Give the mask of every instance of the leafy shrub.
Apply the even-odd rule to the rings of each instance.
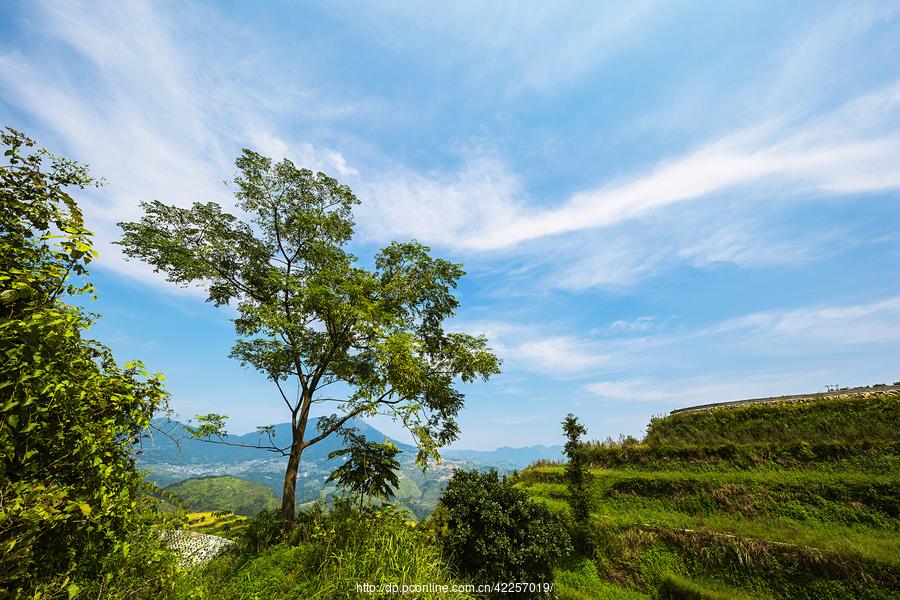
[[[345,461],[328,476],[326,483],[336,480],[339,486],[349,492],[358,494],[360,509],[365,497],[378,498],[389,500],[395,496],[395,490],[399,488],[400,483],[397,472],[401,469],[396,457],[401,451],[386,438],[384,443],[369,442],[364,436],[357,435],[354,430],[347,430],[344,435],[347,447],[330,452],[327,459],[331,460],[340,457],[346,457]]]
[[[451,558],[452,563],[463,573],[479,582],[520,582],[539,583],[552,581],[553,569],[560,558],[571,552],[571,542],[567,530],[546,507],[529,499],[526,493],[513,487],[511,483],[500,479],[496,470],[485,472],[458,470],[448,484],[435,517],[442,541]]]
[[[279,508],[261,512],[255,517],[249,519],[240,539],[242,547],[248,552],[255,553],[275,545],[283,540],[285,535],[284,524]]]
[[[83,187],[94,183],[83,167],[39,149],[24,135],[10,129],[0,132],[8,164],[0,166],[0,354],[0,503],[0,594],[26,595],[55,581],[59,592],[75,577],[97,577],[112,552],[124,557],[129,550],[126,535],[141,527],[139,495],[145,485],[130,452],[156,409],[166,401],[160,375],[147,376],[138,362],[118,366],[108,348],[83,336],[92,322],[91,316],[62,299],[90,292],[86,266],[95,255],[79,208],[66,189]]]
[[[105,555],[95,570],[100,574],[89,578],[80,577],[76,574],[75,583],[69,590],[77,599],[132,600],[143,600],[149,598],[165,598],[172,590],[178,575],[177,566],[177,557],[163,542],[159,536],[150,534],[146,531],[138,531],[122,539],[126,552],[116,552]],[[158,523],[161,527],[166,523]]]

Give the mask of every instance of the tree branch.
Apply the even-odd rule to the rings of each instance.
[[[303,443],[302,448],[304,449],[324,439],[329,435],[340,429],[346,422],[364,411],[364,408],[360,408],[355,411],[349,413],[343,417],[327,430],[318,436]]]
[[[279,448],[272,443],[270,446],[252,445],[240,443],[229,442],[221,438],[215,439],[209,437],[200,440],[205,442],[237,447],[266,450],[272,452],[279,453],[283,456],[288,456],[289,454],[290,446],[283,448]]]

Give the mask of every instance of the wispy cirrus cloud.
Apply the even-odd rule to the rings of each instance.
[[[711,197],[741,187],[764,183],[770,191],[776,185],[780,196],[808,198],[811,193],[830,195],[855,194],[900,188],[900,83],[896,83],[854,99],[828,113],[789,123],[766,122],[714,140],[685,155],[663,160],[649,170],[575,194],[555,207],[541,208],[531,205],[521,191],[516,178],[502,163],[496,161],[474,168],[468,164],[455,176],[443,179],[420,175],[404,178],[402,174],[392,174],[393,187],[376,187],[370,190],[374,205],[370,226],[385,234],[414,236],[464,250],[479,251],[501,250],[548,237],[608,228],[653,214],[669,207]],[[396,214],[408,214],[408,219],[395,219]]]
[[[596,399],[617,402],[657,403],[681,407],[751,398],[823,391],[829,380],[827,371],[821,369],[810,371],[768,371],[725,373],[714,376],[704,376],[671,380],[628,379],[624,380],[605,380],[585,385],[583,389]]]
[[[669,397],[649,391],[660,387],[644,383],[655,381],[654,370],[677,373],[682,368],[695,369],[698,360],[714,372],[726,364],[739,380],[733,384],[735,391],[759,369],[735,370],[734,365],[752,365],[773,356],[793,355],[802,366],[798,371],[821,375],[821,367],[811,366],[845,361],[863,348],[893,348],[900,342],[900,296],[867,303],[822,305],[754,312],[708,325],[691,328],[646,316],[630,321],[616,321],[606,327],[583,333],[560,334],[561,323],[540,326],[500,321],[475,321],[456,324],[460,330],[487,334],[493,349],[504,359],[504,368],[509,371],[537,373],[558,379],[589,378],[604,373],[629,373],[641,375],[625,379],[608,379],[584,388],[597,395],[633,394],[634,399],[650,401]],[[776,393],[778,385],[788,384],[787,374],[777,379],[768,378],[767,383],[744,388],[762,393]],[[887,352],[882,361],[868,365],[876,372],[900,368],[900,362]],[[789,389],[809,383],[804,379],[798,379]],[[721,395],[724,389],[717,384],[710,389]],[[709,390],[704,397],[714,394]]]
[[[796,309],[763,311],[728,320],[700,331],[699,335],[710,336],[722,334],[740,334],[740,345],[769,346],[773,352],[794,352],[799,344],[812,351],[821,346],[847,347],[896,342],[900,341],[900,297],[894,297],[864,304],[829,306],[813,306]]]
[[[588,2],[549,3],[529,0],[525,2],[457,2],[441,6],[440,19],[435,19],[435,6],[391,2],[351,2],[342,11],[345,19],[358,25],[362,34],[376,37],[380,44],[428,61],[428,68],[452,70],[474,86],[489,82],[504,95],[516,95],[528,92],[554,93],[569,85],[620,53],[639,39],[637,33],[650,22],[661,19],[665,12],[662,3],[646,0],[604,6]]]
[[[762,311],[723,321],[711,326],[674,334],[668,333],[612,342],[618,362],[612,364],[618,372],[631,372],[631,377],[607,377],[582,385],[591,398],[610,401],[643,402],[685,406],[755,397],[773,396],[822,390],[829,384],[861,385],[894,381],[900,370],[900,363],[892,352],[900,341],[900,297],[853,305],[813,306],[787,310]],[[698,360],[707,360],[708,373],[682,374],[674,357],[687,354]],[[759,367],[761,357],[791,355],[794,366]],[[859,349],[873,347],[886,348],[883,359],[875,361],[859,356]],[[662,365],[676,365],[666,378],[652,371]]]
[[[144,264],[124,262],[118,247],[111,244],[120,235],[116,223],[139,216],[138,202],[155,199],[180,205],[213,200],[231,208],[234,199],[223,182],[233,176],[232,160],[241,147],[255,145],[279,158],[290,157],[303,166],[323,169],[352,178],[357,172],[339,151],[304,141],[288,141],[274,123],[302,107],[317,114],[319,119],[341,118],[343,109],[273,72],[252,52],[236,52],[233,61],[222,62],[222,48],[209,48],[205,30],[253,45],[253,34],[229,26],[212,13],[196,8],[176,14],[164,13],[158,5],[140,0],[116,3],[98,11],[90,3],[46,1],[33,3],[19,18],[41,44],[22,49],[6,46],[0,55],[0,93],[41,134],[39,142],[90,165],[93,175],[106,179],[106,186],[81,198],[90,225],[96,234],[101,266],[155,285],[159,280]],[[264,88],[275,85],[279,94],[264,94]],[[330,106],[328,110],[311,111],[315,105]],[[187,28],[195,35],[183,35]]]
[[[604,353],[595,340],[575,335],[555,335],[547,332],[552,326],[544,328],[510,321],[470,321],[454,323],[453,329],[487,336],[491,347],[504,361],[505,368],[535,373],[549,374],[564,378],[575,376],[592,370],[609,362],[611,357]]]

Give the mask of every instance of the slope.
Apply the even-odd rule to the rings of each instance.
[[[726,588],[730,596],[810,598],[889,598],[900,585],[900,392],[888,390],[793,402],[729,406],[682,412],[653,420],[643,443],[594,443],[587,446],[592,466],[592,525],[598,570],[605,578],[658,597],[714,597]],[[564,465],[531,466],[520,475],[517,484],[557,511],[568,512]]]

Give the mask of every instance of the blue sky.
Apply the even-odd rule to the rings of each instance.
[[[234,206],[226,181],[242,146],[328,173],[350,185],[361,199],[353,249],[364,261],[389,240],[416,238],[467,268],[454,329],[485,333],[504,360],[504,373],[487,383],[467,386],[458,447],[479,449],[559,442],[561,417],[575,411],[595,438],[642,433],[649,418],[684,405],[900,380],[900,7],[896,3],[760,2],[576,2],[416,3],[372,2],[79,3],[59,2],[4,3],[0,9],[0,123],[24,129],[53,150],[87,163],[108,185],[80,196],[102,257],[92,272],[101,297],[91,308],[103,316],[94,333],[124,358],[138,357],[168,377],[173,407],[183,415],[214,411],[229,414],[235,432],[288,419],[267,381],[226,358],[233,337],[228,313],[205,305],[198,291],[173,289],[141,264],[125,262],[114,245],[119,221],[138,217],[138,201],[156,199],[181,205],[210,200]],[[403,439],[389,419],[373,423]]]

